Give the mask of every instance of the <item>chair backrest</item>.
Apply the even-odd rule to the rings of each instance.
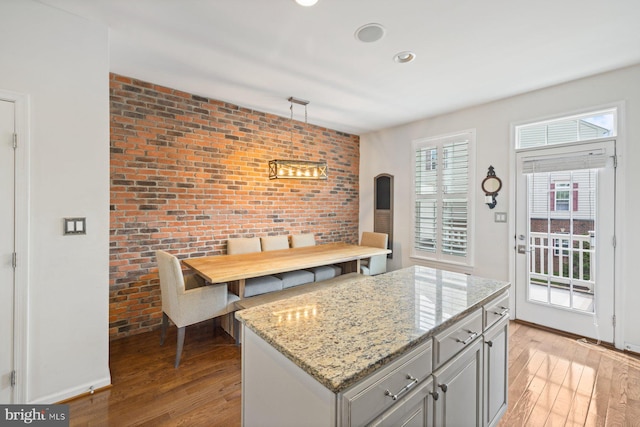
[[[291,235],[291,247],[294,248],[298,247],[315,246],[316,243],[314,234],[310,233],[305,233],[307,234]]]
[[[159,269],[159,273],[161,293],[162,309],[165,313],[171,317],[173,313],[177,313],[179,309],[178,295],[184,294],[185,290],[184,279],[178,258],[162,250],[157,250],[156,256]]]
[[[249,253],[260,252],[261,250],[260,237],[254,237],[252,238],[232,238],[228,239],[227,244],[227,254],[231,255],[236,254],[244,254]]]
[[[363,232],[362,235],[360,245],[363,246],[367,246],[386,249],[388,244],[388,234],[384,233],[370,232]]]
[[[288,237],[283,235],[277,236],[268,236],[260,238],[262,251],[267,251],[285,249],[289,249],[289,242]]]

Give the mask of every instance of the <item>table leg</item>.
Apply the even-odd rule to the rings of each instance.
[[[358,259],[356,260],[349,261],[342,263],[341,264],[342,270],[342,274],[346,274],[355,272],[358,273],[360,272],[360,260]]]
[[[245,279],[240,279],[242,280],[239,280],[228,282],[228,287],[229,291],[236,295],[241,299],[245,298],[244,297]]]
[[[238,295],[240,299],[243,299],[244,297],[245,290],[245,286],[246,280],[245,279],[242,279],[238,280]]]

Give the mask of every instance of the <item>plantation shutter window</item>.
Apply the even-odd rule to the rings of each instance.
[[[451,261],[459,263],[469,263],[470,247],[470,228],[469,224],[470,212],[470,155],[473,132],[451,136],[418,141],[414,142],[414,183],[415,199],[413,256],[442,261]]]
[[[416,159],[415,182],[416,195],[415,230],[415,248],[428,252],[435,253],[437,249],[436,246],[438,222],[437,219],[437,207],[438,163],[437,156],[438,150],[434,147],[423,147],[416,150]]]

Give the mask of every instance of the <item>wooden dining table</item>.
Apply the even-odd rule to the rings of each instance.
[[[228,283],[231,291],[243,298],[246,279],[285,272],[327,265],[341,265],[343,273],[360,272],[360,260],[377,255],[385,255],[392,252],[388,249],[342,243],[329,243],[319,245],[243,254],[210,256],[184,259],[182,262],[210,283]]]

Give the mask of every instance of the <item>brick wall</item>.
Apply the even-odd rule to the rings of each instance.
[[[290,119],[248,109],[118,75],[110,74],[111,128],[110,310],[110,335],[112,339],[151,330],[159,326],[161,318],[160,293],[154,251],[161,248],[183,258],[226,253],[226,238],[314,232],[319,242],[344,241],[354,243],[358,241],[358,199],[359,137],[297,121],[293,125],[293,143]],[[268,160],[293,158],[328,161],[329,178],[325,181],[268,180]],[[289,104],[283,96],[283,113],[289,113]]]

